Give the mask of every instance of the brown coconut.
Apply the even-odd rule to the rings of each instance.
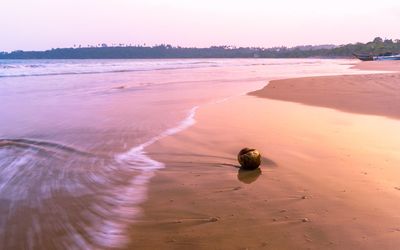
[[[256,149],[248,148],[243,148],[238,154],[238,160],[242,168],[248,170],[252,170],[256,169],[260,166],[261,162],[261,155]]]

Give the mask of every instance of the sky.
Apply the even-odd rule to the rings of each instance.
[[[392,0],[276,0],[136,0],[0,0],[0,51],[27,50],[42,50],[60,47],[71,47],[75,45],[118,44],[148,45],[165,44],[194,47],[206,47],[214,45],[250,46],[264,47],[327,44],[340,44],[369,41],[378,36],[385,38],[400,39],[400,0]]]

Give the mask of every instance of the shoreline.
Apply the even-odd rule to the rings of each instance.
[[[166,137],[152,145],[146,150],[151,158],[164,163],[166,167],[156,173],[150,184],[149,200],[144,203],[144,215],[130,230],[133,241],[129,247],[146,248],[203,249],[216,248],[240,249],[245,248],[256,249],[265,247],[274,249],[311,248],[329,248],[333,249],[362,247],[372,249],[378,247],[392,249],[399,244],[397,229],[399,221],[394,217],[395,211],[400,205],[396,200],[398,193],[396,181],[400,175],[395,167],[400,161],[394,150],[400,148],[395,135],[391,135],[399,124],[398,120],[352,113],[347,113],[315,106],[306,106],[296,103],[249,96],[243,96],[201,108],[196,115],[197,124],[173,136]],[[236,154],[243,146],[250,146],[260,149],[264,157],[260,172],[242,172],[237,169]],[[379,213],[379,221],[369,216]],[[320,118],[318,122],[312,121],[316,117]],[[363,124],[373,124],[366,128]],[[386,133],[380,134],[381,128]]]

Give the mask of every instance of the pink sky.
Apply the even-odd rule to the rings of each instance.
[[[272,1],[262,0],[128,0],[1,0],[0,9],[1,36],[0,51],[9,51],[18,49],[31,50],[41,50],[56,47],[71,47],[75,44],[88,45],[103,43],[147,44],[151,45],[165,43],[175,45],[205,47],[213,45],[260,46],[264,47],[281,46],[291,46],[309,44],[340,44],[359,41],[364,42],[372,40],[376,36],[395,39],[400,38],[399,28],[400,20],[400,0],[382,0],[378,1],[366,0],[341,0],[329,1],[305,0],[301,1],[289,0]]]

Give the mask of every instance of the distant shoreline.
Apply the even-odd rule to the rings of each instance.
[[[309,58],[332,59],[337,59],[352,58],[352,55],[331,55],[327,49],[313,50],[303,50],[299,48],[285,48],[284,50],[276,48],[265,49],[263,48],[233,48],[221,47],[199,48],[186,48],[176,47],[158,46],[156,47],[116,47],[72,48],[61,48],[43,51],[26,51],[0,52],[0,60],[15,60],[44,59],[48,60],[53,59],[59,60],[72,59],[225,59],[278,59],[304,59]]]
[[[388,39],[384,40],[378,37],[371,42],[341,45],[305,45],[293,47],[274,47],[270,48],[254,47],[216,46],[212,46],[207,48],[185,47],[167,45],[147,46],[131,45],[107,46],[107,44],[100,44],[96,46],[81,47],[81,46],[69,48],[58,48],[42,51],[24,51],[20,50],[9,52],[0,52],[0,59],[101,59],[177,59],[224,58],[319,58],[323,59],[348,58],[353,58],[353,53],[365,55],[376,55],[389,52],[395,54],[400,53],[400,40],[392,40]]]

